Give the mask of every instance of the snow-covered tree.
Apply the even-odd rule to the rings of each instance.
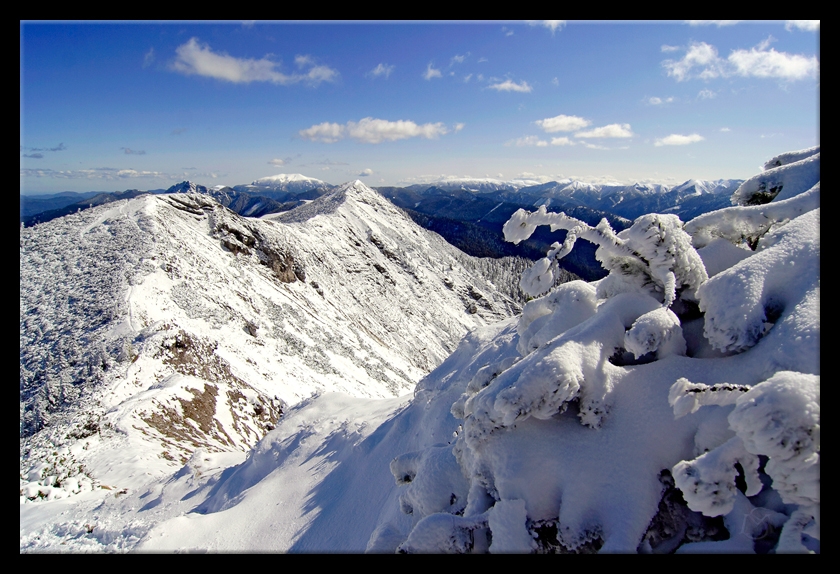
[[[467,367],[421,382],[419,391],[433,393],[460,383],[464,392],[451,408],[460,425],[452,442],[398,457],[390,467],[398,483],[404,485],[400,506],[414,517],[413,527],[397,549],[406,552],[636,552],[786,552],[819,551],[819,147],[771,158],[762,174],[748,180],[732,195],[735,206],[701,216],[686,224],[673,215],[651,214],[639,217],[629,229],[616,234],[605,220],[593,227],[560,213],[517,211],[503,228],[507,239],[516,242],[527,239],[539,224],[568,231],[566,238],[522,275],[521,288],[535,298],[526,305],[514,331],[502,329],[493,341],[496,359],[483,352]],[[575,281],[555,286],[556,265],[580,237],[598,245],[596,256],[610,275],[594,283]]]

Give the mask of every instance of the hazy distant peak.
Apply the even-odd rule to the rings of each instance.
[[[166,193],[201,193],[205,194],[208,193],[208,187],[186,180],[172,186],[166,190]]]
[[[326,185],[323,181],[315,178],[311,178],[300,174],[279,174],[260,178],[252,182],[252,185],[274,185],[295,182],[305,182],[314,184],[315,186]]]

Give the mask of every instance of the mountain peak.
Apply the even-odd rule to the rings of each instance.
[[[172,186],[166,190],[166,193],[197,193],[208,194],[208,188],[202,185],[186,180]]]
[[[259,186],[266,185],[274,185],[293,182],[311,182],[317,185],[325,185],[323,181],[300,174],[285,174],[270,175],[253,181],[251,185],[255,185]]]
[[[345,211],[357,212],[362,205],[373,206],[376,212],[391,213],[397,209],[392,203],[361,181],[357,179],[340,185],[321,197],[306,203],[290,211],[268,217],[271,219],[287,223],[304,222],[316,216],[330,214],[347,205]]]

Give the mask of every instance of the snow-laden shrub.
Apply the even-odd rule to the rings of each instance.
[[[741,497],[737,481],[739,473],[745,482],[744,495],[750,497],[757,495],[763,487],[759,473],[760,455],[768,459],[762,471],[772,480],[773,490],[779,494],[783,503],[798,506],[784,526],[781,551],[804,551],[803,542],[796,540],[805,527],[810,527],[809,533],[819,539],[819,506],[820,429],[819,376],[783,371],[747,390],[724,388],[718,390],[704,385],[693,385],[683,378],[672,387],[670,400],[678,417],[686,413],[685,399],[698,392],[708,396],[723,395],[693,403],[692,413],[702,401],[707,404],[735,403],[735,407],[728,416],[729,427],[737,434],[724,444],[690,461],[682,461],[673,467],[673,474],[677,485],[682,491],[690,508],[710,517],[730,514]],[[741,501],[742,506],[751,502]]]
[[[660,359],[672,354],[685,355],[686,349],[686,344],[678,317],[670,309],[658,308],[640,316],[626,333],[624,347],[637,358],[649,353],[656,353],[656,357]]]
[[[462,512],[466,504],[468,485],[461,474],[460,469],[449,445],[439,445],[419,452],[403,454],[392,461],[390,467],[392,473],[401,484],[407,485],[400,497],[400,506],[404,513],[424,516],[441,512],[456,514]]]
[[[787,152],[778,155],[765,162],[763,169],[766,170],[790,164],[807,158],[820,152],[820,146],[816,146],[814,147],[796,151]]]
[[[563,214],[517,211],[504,227],[507,240],[522,241],[540,224],[569,231],[562,245],[558,243],[521,278],[522,289],[536,298],[524,307],[515,339],[496,339],[499,359],[486,354],[456,361],[463,366],[430,376],[424,388],[433,389],[436,375],[443,381],[463,379],[463,392],[450,411],[461,422],[453,444],[411,454],[391,468],[397,481],[414,473],[403,497],[410,507],[434,510],[415,521],[399,548],[403,551],[506,552],[556,551],[607,552],[799,551],[819,548],[819,180],[810,181],[819,153],[774,157],[779,165],[761,175],[781,180],[784,192],[765,205],[734,207],[704,215],[684,226],[675,215],[643,215],[628,229],[617,235],[604,220],[594,228]],[[610,275],[596,283],[571,282],[551,289],[558,260],[570,251],[578,237],[598,244],[596,256]],[[456,484],[450,449],[466,483],[467,501],[448,509],[441,494]]]
[[[560,259],[570,252],[579,237],[599,245],[595,256],[611,274],[598,286],[599,297],[604,298],[623,292],[645,290],[653,296],[663,300],[666,308],[675,301],[677,289],[685,289],[683,297],[692,299],[692,293],[707,277],[702,260],[693,248],[690,236],[682,230],[682,222],[675,215],[649,214],[638,218],[630,228],[616,234],[605,218],[595,228],[562,213],[548,213],[543,205],[537,212],[529,213],[521,209],[514,213],[503,229],[506,239],[515,243],[528,239],[538,225],[549,225],[552,231],[563,229],[569,231],[563,244],[555,243],[545,258],[537,261],[531,269],[523,273],[521,284],[523,291],[533,296],[541,294],[553,285],[555,270]]]
[[[519,350],[522,355],[526,355],[576,325],[591,317],[597,309],[596,290],[592,285],[582,281],[573,281],[564,284],[545,296],[530,301],[524,307],[518,324]],[[562,309],[562,314],[555,313],[558,309]]]
[[[710,279],[697,290],[700,308],[705,314],[705,334],[712,346],[725,351],[738,351],[754,346],[771,326],[790,311],[810,291],[819,287],[814,282],[814,277],[819,275],[819,209],[814,209],[763,237],[759,242],[756,253]]]
[[[820,146],[779,156],[768,161],[765,165],[765,171],[746,180],[734,193],[731,199],[733,205],[740,205],[744,206],[765,204],[775,199],[779,201],[798,195],[814,186],[820,179]]]
[[[697,248],[705,247],[715,238],[722,238],[736,245],[744,244],[755,250],[759,239],[774,227],[778,227],[799,216],[819,207],[820,197],[820,184],[818,182],[805,192],[785,200],[762,205],[727,208],[701,215],[686,224],[684,230],[692,236],[693,245]]]

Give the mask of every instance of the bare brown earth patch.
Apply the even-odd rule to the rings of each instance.
[[[153,411],[139,413],[140,418],[160,435],[168,449],[163,457],[174,460],[173,451],[178,451],[182,462],[197,448],[204,448],[211,452],[248,449],[273,428],[282,414],[282,402],[278,399],[271,399],[261,394],[231,372],[229,364],[215,353],[217,346],[180,330],[161,346],[157,356],[163,355],[163,362],[181,374],[203,379],[203,385],[185,389],[192,397],[174,396],[157,402]],[[232,420],[232,425],[226,428],[216,415],[225,410],[223,420]]]

